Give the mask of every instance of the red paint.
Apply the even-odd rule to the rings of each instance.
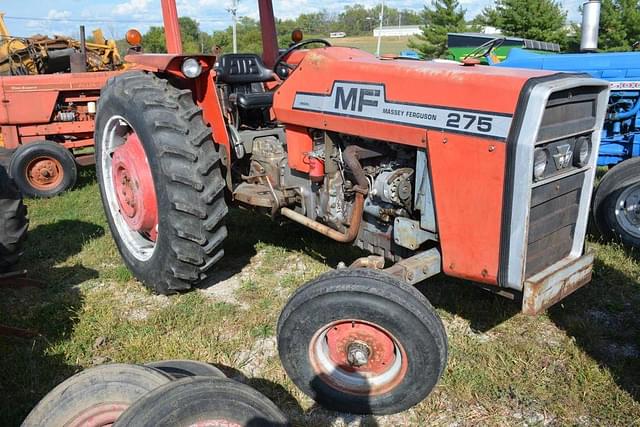
[[[57,159],[50,157],[37,157],[29,162],[25,169],[26,179],[33,188],[42,191],[47,191],[52,190],[61,184],[64,178],[64,169]]]
[[[320,183],[324,180],[325,172],[324,161],[316,157],[310,156],[308,157],[309,171],[309,177],[312,182]]]
[[[47,140],[58,141],[68,149],[92,146],[95,123],[95,115],[88,113],[87,103],[98,101],[101,88],[105,85],[108,79],[122,73],[123,71],[113,72],[77,73],[0,77],[0,146],[9,149],[16,149],[22,144]],[[76,116],[74,121],[56,121],[56,104],[66,104],[73,103]]]
[[[197,80],[194,90],[195,98],[198,106],[202,108],[205,122],[211,126],[214,143],[222,146],[226,148],[226,157],[229,165],[231,157],[231,148],[229,136],[227,130],[226,124],[215,83],[215,73],[212,71],[208,71],[205,76]]]
[[[137,135],[132,133],[124,144],[120,146],[114,151],[112,159],[112,171],[115,190],[122,217],[132,230],[149,235],[151,241],[156,241],[157,235],[158,214],[156,193],[150,168],[142,145]]]
[[[273,67],[278,54],[278,44],[272,0],[258,0],[260,20],[260,24],[262,36],[263,50],[263,61],[267,67]]]
[[[395,358],[394,343],[391,337],[383,331],[369,324],[356,321],[348,321],[333,325],[328,331],[326,336],[329,351],[329,355],[336,365],[345,370],[353,372],[360,372],[378,375],[383,373],[391,367]],[[349,346],[354,343],[357,343],[365,346],[369,351],[368,363],[362,366],[352,366],[348,359],[348,354]]]
[[[161,0],[162,11],[165,33],[166,44],[168,53],[173,54],[182,54],[182,43],[177,10],[176,4],[175,0]]]
[[[300,172],[309,173],[310,169],[310,165],[308,159],[308,153],[312,151],[313,147],[313,142],[308,130],[306,127],[294,126],[286,126],[286,132],[288,163],[291,168]]]

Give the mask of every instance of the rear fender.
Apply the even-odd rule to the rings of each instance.
[[[226,159],[231,159],[230,142],[224,117],[215,84],[215,68],[216,56],[206,55],[148,54],[126,55],[125,61],[137,64],[137,68],[156,73],[162,74],[173,79],[180,79],[183,83],[182,87],[188,87],[193,91],[194,99],[198,106],[202,108],[205,121],[212,129],[213,138],[215,143],[224,146],[227,154]],[[203,70],[201,76],[196,79],[190,79],[184,76],[181,69],[183,61],[188,58],[193,58],[199,61]]]

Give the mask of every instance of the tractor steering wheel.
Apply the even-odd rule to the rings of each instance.
[[[284,63],[284,59],[289,56],[292,52],[310,44],[320,43],[328,47],[333,46],[329,42],[323,39],[309,39],[291,45],[288,49],[278,56],[273,66],[273,70],[280,78],[285,79],[287,76],[278,71],[282,70],[281,65],[291,70],[293,70],[295,67],[285,62]]]
[[[470,53],[463,57],[463,60],[470,58],[481,58],[489,56],[493,50],[498,48],[505,42],[505,38],[495,38],[488,41],[479,46],[472,51]]]

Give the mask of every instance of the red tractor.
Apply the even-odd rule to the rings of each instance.
[[[325,275],[299,289],[284,308],[277,325],[279,353],[286,372],[305,393],[329,408],[358,413],[394,413],[412,406],[429,394],[443,373],[447,358],[447,338],[438,314],[414,285],[438,273],[468,280],[499,294],[520,297],[524,313],[536,314],[590,281],[594,257],[584,245],[598,149],[608,96],[607,83],[579,75],[378,58],[357,49],[331,46],[326,40],[300,40],[299,33],[289,48],[279,51],[271,0],[259,0],[264,54],[182,55],[175,1],[163,0],[169,55],[132,55],[126,59],[146,69],[111,78],[99,101],[96,134],[98,179],[111,230],[126,265],[143,282],[157,293],[170,294],[213,282],[217,263],[223,258],[228,202],[304,225],[340,243],[356,245],[373,255]]]

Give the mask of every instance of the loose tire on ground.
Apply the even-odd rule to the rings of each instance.
[[[37,198],[48,198],[56,196],[72,188],[77,180],[77,166],[73,154],[61,145],[50,141],[43,141],[25,144],[20,146],[11,157],[9,171],[19,188],[26,197]]]
[[[20,192],[15,184],[8,175],[4,167],[0,166],[0,274],[9,271],[13,265],[17,263],[22,252],[22,247],[27,235],[28,224],[27,209],[23,202]]]
[[[66,380],[56,387],[42,399],[23,422],[22,427],[62,426],[69,427],[94,427],[111,425],[132,404],[145,395],[163,385],[171,382],[171,377],[155,369],[134,365],[113,364],[100,366],[83,371]]]
[[[625,161],[617,165],[606,173],[596,190],[593,202],[593,213],[596,226],[603,237],[613,240],[618,240],[631,247],[640,248],[640,156]]]
[[[198,376],[203,377],[226,378],[225,374],[217,368],[207,363],[189,360],[168,360],[164,361],[160,361],[147,363],[145,366],[158,369],[169,375],[174,379],[180,379],[186,377]]]
[[[281,361],[288,375],[301,390],[328,409],[356,413],[390,414],[406,410],[424,399],[433,389],[444,371],[447,358],[447,339],[443,324],[426,298],[417,290],[381,272],[365,270],[338,270],[326,274],[300,288],[287,303],[278,321],[278,347]]]
[[[198,425],[211,426],[248,426],[255,427],[268,426],[273,427],[289,425],[285,416],[271,401],[249,386],[227,379],[196,377],[187,377],[173,382],[157,389],[134,404],[119,418],[113,427],[136,427],[140,426],[177,427]]]
[[[219,157],[212,141],[211,130],[204,123],[202,110],[194,104],[191,91],[177,89],[161,78],[142,72],[130,72],[111,79],[101,93],[96,122],[96,153],[97,174],[103,203],[111,231],[126,265],[136,277],[157,293],[169,294],[190,289],[193,285],[210,284],[215,263],[224,255],[222,244],[227,235],[224,219],[228,211],[224,198],[225,183],[221,175]],[[133,134],[144,152],[143,167],[130,173],[148,173],[147,185],[130,187],[136,191],[132,196],[117,192],[112,170],[114,150],[130,142]],[[128,209],[135,211],[140,206],[144,206],[140,215],[155,222],[155,226],[141,232],[131,227],[122,211]],[[125,197],[130,197],[133,206],[123,206],[122,200],[131,201]]]

